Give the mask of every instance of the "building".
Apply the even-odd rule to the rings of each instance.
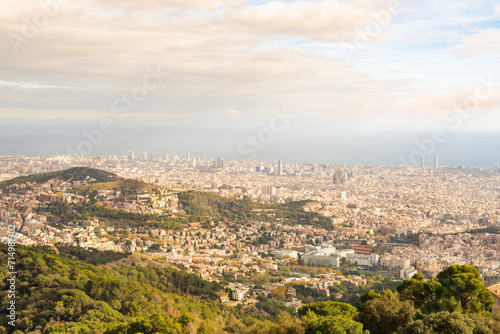
[[[127,156],[127,157],[129,160],[133,160],[135,156],[133,151],[128,151]]]
[[[438,155],[436,154],[435,153],[433,163],[433,167],[434,169],[438,169],[439,168]]]
[[[283,175],[283,167],[282,160],[279,160],[278,165],[278,175],[281,175],[279,176]]]
[[[249,290],[248,288],[235,288],[235,289],[231,291],[231,299],[237,301],[243,300],[248,294]]]
[[[349,254],[354,254],[354,250],[347,250],[337,251],[336,247],[330,245],[324,244],[320,246],[311,246],[306,248],[307,253],[302,256],[303,261],[306,265],[321,266],[330,267],[328,266],[336,267],[340,267],[340,259],[345,257]]]
[[[262,189],[262,194],[272,196],[276,195],[276,188],[272,186],[264,186]]]
[[[389,255],[385,254],[384,257],[380,258],[379,261],[381,266],[386,267],[393,269],[400,268],[408,268],[410,265],[410,259],[408,258],[402,258],[396,257]]]
[[[353,264],[357,263],[357,265],[362,266],[374,266],[378,265],[379,261],[379,256],[376,254],[364,255],[366,254],[360,254],[348,253],[346,257],[347,261]]]
[[[421,168],[425,168],[425,158],[424,154],[421,154],[420,159],[420,166]]]
[[[333,177],[333,184],[336,185],[343,185],[347,183],[347,173],[345,173],[340,167],[334,172]]]
[[[410,266],[405,268],[401,270],[400,271],[400,278],[404,280],[405,279],[409,279],[413,277],[417,272],[417,270],[412,266]]]
[[[217,157],[217,161],[216,166],[218,168],[224,168],[224,159],[223,159],[219,157],[218,159]]]
[[[492,311],[493,314],[499,314],[500,312],[500,283],[498,283],[498,284],[487,287],[488,291],[489,291],[492,293],[495,305],[494,303],[494,305]]]

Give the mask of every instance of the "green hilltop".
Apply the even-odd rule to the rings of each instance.
[[[95,179],[97,183],[104,182],[111,182],[120,179],[118,176],[112,173],[101,170],[84,167],[75,167],[66,170],[32,175],[17,177],[6,181],[0,182],[0,189],[5,189],[12,185],[30,182],[31,183],[43,183],[53,179],[57,179],[61,181],[83,181],[88,178]]]

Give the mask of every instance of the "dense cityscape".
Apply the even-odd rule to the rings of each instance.
[[[126,196],[122,190],[92,188],[95,179],[62,182],[56,178],[40,183],[17,183],[3,188],[0,198],[0,238],[7,243],[10,225],[16,225],[17,243],[29,246],[46,246],[63,245],[106,251],[143,253],[158,260],[172,263],[207,280],[216,281],[231,280],[229,293],[220,299],[253,303],[254,297],[294,282],[304,284],[330,297],[332,285],[359,286],[367,283],[365,275],[343,276],[339,268],[366,269],[390,275],[393,281],[409,279],[416,273],[432,278],[449,266],[455,264],[476,266],[487,285],[495,286],[500,280],[500,195],[498,170],[432,167],[290,164],[281,161],[267,162],[227,161],[187,155],[183,157],[145,153],[138,158],[130,151],[127,156],[53,156],[49,157],[15,156],[0,156],[0,181],[22,176],[54,172],[82,166],[114,173],[120,177],[139,181],[147,187],[133,196]],[[51,214],[39,209],[52,203],[65,204],[85,203],[90,201],[84,187],[94,190],[95,199],[105,208],[136,214],[178,215],[186,214],[178,194],[185,192],[201,192],[237,200],[247,199],[257,203],[282,204],[300,202],[304,211],[317,214],[311,223],[289,225],[283,219],[234,221],[226,219],[219,221],[207,216],[208,224],[192,223],[181,229],[115,226],[109,222],[93,217],[80,224],[70,221],[60,225]],[[255,276],[278,271],[287,273],[286,277],[265,282],[255,289]],[[293,289],[287,289],[286,305],[297,309],[304,302],[297,299]],[[315,269],[307,273],[303,268]]]

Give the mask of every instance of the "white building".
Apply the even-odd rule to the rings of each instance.
[[[405,279],[409,279],[413,277],[417,272],[417,270],[412,266],[410,266],[406,268],[401,270],[400,273],[400,278],[404,280]]]
[[[320,246],[310,246],[306,248],[307,253],[302,257],[305,264],[309,264],[317,266],[325,266],[340,267],[340,259],[347,256],[347,254],[354,254],[354,250],[346,250],[338,251],[334,246],[324,244]]]
[[[378,265],[379,261],[379,256],[376,254],[371,254],[367,255],[361,254],[354,254],[350,253],[346,255],[346,260],[352,264],[356,263],[361,266],[374,266]]]
[[[247,295],[249,291],[249,289],[247,288],[237,288],[231,291],[231,299],[238,301],[243,300]]]

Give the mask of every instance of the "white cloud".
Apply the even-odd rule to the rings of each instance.
[[[500,5],[498,5],[494,7],[494,13],[499,16],[500,16]]]
[[[56,15],[51,16],[47,23],[15,53],[8,43],[0,45],[1,80],[0,89],[3,105],[25,110],[40,108],[51,110],[71,110],[66,115],[76,115],[72,110],[108,110],[112,100],[142,82],[146,67],[160,65],[165,76],[162,85],[149,96],[137,114],[176,113],[198,114],[225,111],[229,115],[246,116],[250,111],[279,109],[286,105],[300,113],[330,115],[362,112],[389,113],[396,109],[409,111],[438,108],[449,104],[444,97],[428,96],[419,92],[409,100],[400,98],[412,94],[415,79],[401,74],[405,81],[377,78],[349,65],[339,55],[338,42],[352,42],[358,30],[374,20],[375,14],[388,8],[389,0],[360,1],[348,0],[294,1],[271,1],[256,5],[246,4],[240,8],[229,7],[219,16],[213,6],[227,1],[183,0],[151,0],[139,1],[99,0],[75,0],[60,7]],[[10,33],[22,34],[24,17],[30,21],[41,8],[36,0],[27,0],[0,6],[0,36]],[[455,52],[474,54],[471,50],[485,49],[500,40],[497,29],[485,29],[463,39],[463,43]],[[404,72],[412,65],[405,63],[405,56],[391,55],[390,68]],[[317,46],[306,49],[294,42],[303,39]],[[422,52],[418,66],[424,66],[428,53]],[[386,38],[384,29],[370,43]],[[485,41],[479,46],[475,46],[477,36]],[[377,52],[375,42],[373,49],[359,52]],[[369,59],[371,68],[377,67],[376,63]],[[329,49],[336,49],[337,55],[332,55]],[[319,47],[325,52],[316,52]],[[427,39],[419,35],[417,39]],[[0,116],[5,117],[6,110]]]
[[[227,114],[234,117],[234,116],[238,116],[240,114],[239,111],[233,108],[229,109],[226,111],[226,115]]]
[[[455,53],[469,55],[474,55],[482,52],[500,50],[500,29],[492,28],[485,29],[476,30],[475,33],[463,36],[461,40],[462,43],[450,49]]]

